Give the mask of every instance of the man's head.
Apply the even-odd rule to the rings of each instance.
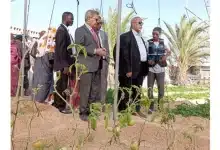
[[[100,30],[104,22],[101,17],[102,16],[99,16],[98,25],[97,26],[97,30]]]
[[[152,35],[154,40],[159,40],[162,30],[160,27],[155,27],[153,30]]]
[[[131,29],[135,30],[137,32],[141,32],[143,24],[143,19],[142,19],[139,17],[134,17],[133,19],[132,17],[131,24]]]
[[[66,25],[67,26],[72,26],[74,19],[73,14],[70,12],[64,12],[62,16],[62,23]]]
[[[94,10],[88,10],[85,15],[85,22],[90,26],[93,28],[97,29],[98,27],[98,22],[100,18],[99,13],[98,11]]]
[[[22,42],[22,40],[23,36],[21,35],[16,35],[14,39],[18,41]]]

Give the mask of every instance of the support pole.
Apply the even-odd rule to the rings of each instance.
[[[121,14],[122,4],[122,0],[118,0],[118,9],[117,13],[118,11],[117,26],[117,38],[116,51],[116,55],[115,70],[115,92],[114,99],[113,114],[113,119],[115,124],[117,120],[117,111],[118,107],[117,109],[118,93],[118,89],[119,83],[118,79],[119,63],[119,58],[120,42],[121,26]]]
[[[28,1],[26,0],[24,0],[24,18],[23,33],[23,38],[22,42],[23,45],[22,49],[23,48],[22,54],[23,52],[23,57],[25,57],[25,55],[24,55],[26,51],[26,40],[25,35],[26,37],[27,23],[27,7]],[[22,74],[21,78],[22,76],[21,85],[21,96],[24,96],[24,87],[23,89],[24,85],[24,61],[22,61],[21,66],[21,73],[22,71],[21,76]]]
[[[160,16],[160,0],[158,0],[158,26],[161,27],[161,24],[160,21],[161,23],[160,19],[161,21]]]
[[[78,16],[79,12],[79,0],[77,0],[77,29],[78,27],[78,22],[79,14]]]

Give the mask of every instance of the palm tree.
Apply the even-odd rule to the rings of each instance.
[[[180,84],[185,84],[188,79],[187,77],[187,73],[190,67],[194,66],[201,65],[202,61],[202,59],[207,57],[208,55],[209,57],[209,48],[208,51],[209,45],[209,36],[207,33],[207,29],[210,27],[201,23],[197,23],[196,19],[195,18],[191,18],[188,20],[184,15],[181,19],[181,20],[179,25],[176,24],[175,28],[172,28],[168,23],[164,22],[168,31],[169,32],[164,32],[164,34],[168,39],[170,48],[172,52],[172,59],[176,64],[177,70],[177,83]],[[172,60],[171,63],[172,65]]]
[[[105,22],[103,26],[103,29],[106,33],[107,31],[108,36],[110,51],[110,56],[113,56],[113,49],[115,45],[116,41],[117,33],[117,15],[118,17],[117,11],[116,9],[112,9],[110,6],[108,14],[108,20],[105,20]],[[134,11],[130,12],[126,17],[122,19],[121,24],[121,32],[123,33],[129,30],[128,25],[130,21],[134,14]]]

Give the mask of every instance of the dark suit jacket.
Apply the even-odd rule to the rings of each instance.
[[[80,54],[78,57],[79,62],[80,64],[84,64],[88,70],[88,72],[94,72],[98,70],[99,66],[99,60],[102,58],[99,56],[94,54],[94,52],[95,48],[99,48],[96,46],[98,46],[91,33],[87,27],[85,26],[87,25],[84,25],[76,29],[75,34],[75,43],[84,46],[87,52],[87,57],[85,58],[83,54]]]
[[[119,75],[121,76],[125,76],[127,72],[132,72],[132,78],[135,78],[140,73],[141,69],[141,63],[140,54],[136,39],[135,38],[132,31],[130,31],[125,33],[120,36],[120,49],[119,66]],[[147,75],[148,71],[148,65],[146,61],[146,70],[142,70],[142,74],[145,75]],[[113,52],[114,59],[116,62],[116,45]],[[147,48],[146,49],[147,51]]]
[[[72,50],[71,49],[67,50],[67,48],[71,43],[70,35],[69,35],[68,31],[65,26],[61,24],[58,28],[56,34],[55,38],[55,42],[56,46],[55,46],[54,63],[54,71],[59,71],[66,67],[68,67],[74,63],[74,58],[71,58],[72,52]]]

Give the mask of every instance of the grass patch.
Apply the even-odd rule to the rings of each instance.
[[[181,115],[185,117],[194,116],[210,119],[210,101],[206,102],[208,103],[194,105],[192,104],[186,104],[184,103],[176,106],[176,108],[172,109],[171,112],[177,115]]]
[[[165,91],[168,92],[196,92],[209,91],[210,89],[209,87],[205,86],[169,86],[165,88]],[[156,88],[154,88],[154,92],[158,92],[158,89]]]
[[[190,88],[192,92],[193,87],[180,87],[176,86],[174,87],[168,87],[168,90],[175,89],[172,94],[168,92],[168,96],[166,90],[165,92],[165,99],[168,101],[174,101],[179,98],[182,98],[186,100],[190,100],[203,99],[209,99],[210,95],[210,93],[209,92],[199,93],[190,93]],[[107,91],[106,100],[107,103],[113,104],[114,98],[114,89],[109,88]],[[201,87],[197,87],[195,88],[194,86],[194,91],[197,88],[198,91],[202,91],[202,89],[205,90],[210,90],[207,88]],[[157,93],[154,93],[155,97],[154,95],[155,100],[157,97]],[[181,90],[182,88],[183,92],[181,92],[180,88]],[[189,93],[186,93],[187,89]],[[180,93],[175,93],[175,92],[179,92]],[[185,91],[183,90],[185,89]]]
[[[182,98],[183,98],[187,100],[202,99],[209,99],[210,95],[207,91],[206,93],[176,93],[169,96],[173,97],[173,99]]]

